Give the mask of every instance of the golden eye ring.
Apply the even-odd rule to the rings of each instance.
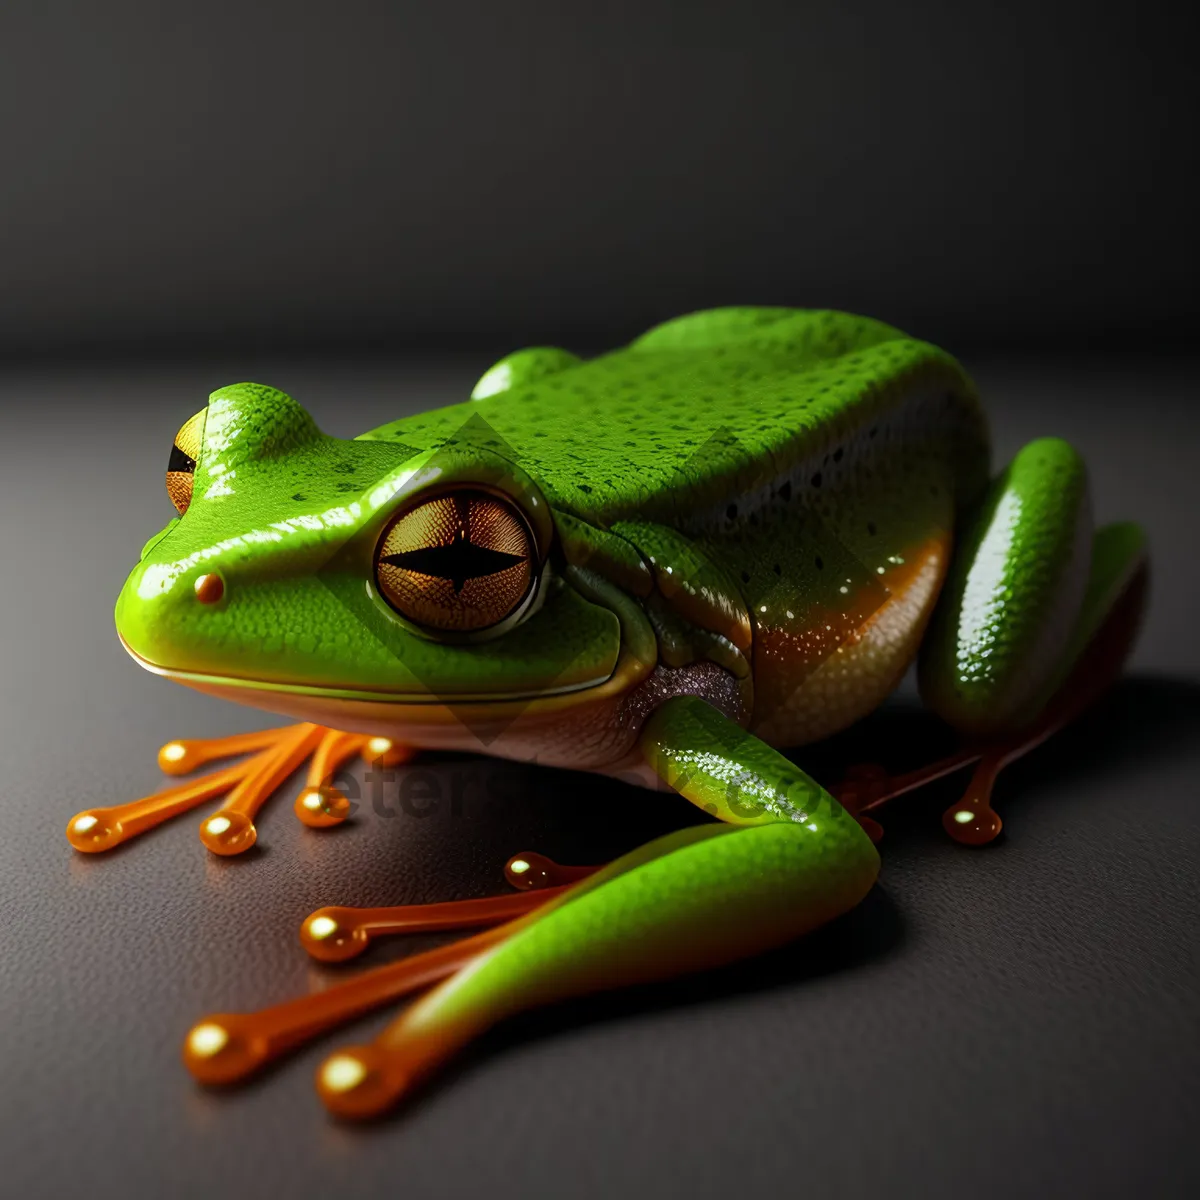
[[[507,497],[479,487],[462,487],[425,497],[395,517],[386,528],[376,548],[374,563],[375,582],[382,597],[398,614],[420,628],[438,634],[476,634],[505,625],[525,611],[536,589],[538,570],[536,543],[525,514]]]

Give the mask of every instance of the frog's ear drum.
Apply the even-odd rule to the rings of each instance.
[[[185,513],[191,501],[195,468],[199,455],[207,409],[203,409],[191,417],[179,431],[174,440],[166,473],[166,486],[169,497],[180,514]]]
[[[533,535],[521,511],[509,500],[481,489],[461,488],[427,499],[399,515],[384,532],[375,554],[375,577],[381,595],[401,616],[431,631],[469,633],[506,628],[524,612],[535,590],[537,557]]]

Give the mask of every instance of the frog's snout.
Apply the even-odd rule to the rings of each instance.
[[[191,666],[188,648],[204,644],[221,633],[211,622],[229,605],[230,589],[227,573],[210,565],[182,574],[176,574],[159,566],[142,562],[130,575],[117,600],[115,614],[117,631],[124,646],[142,665],[168,670]]]

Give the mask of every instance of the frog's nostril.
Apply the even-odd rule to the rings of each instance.
[[[224,583],[220,576],[214,573],[200,575],[195,581],[194,587],[196,598],[201,604],[214,604],[220,601],[224,594]]]

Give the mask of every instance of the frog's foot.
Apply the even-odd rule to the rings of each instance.
[[[573,884],[601,869],[596,866],[571,866],[559,864],[542,855],[526,851],[510,858],[505,866],[505,878],[518,892],[484,898],[428,904],[365,908],[328,906],[311,913],[300,926],[300,942],[311,956],[325,962],[342,962],[365,951],[373,937],[384,935],[488,927],[520,917],[561,894]]]
[[[224,1084],[241,1081],[305,1042],[376,1007],[404,997],[450,975],[512,934],[520,919],[563,895],[570,887],[601,868],[560,865],[540,854],[524,853],[510,858],[504,871],[515,893],[462,901],[378,908],[326,907],[313,913],[301,924],[300,941],[312,956],[324,962],[344,961],[363,952],[373,938],[381,935],[483,928],[484,933],[377,968],[314,995],[298,998],[257,1012],[209,1015],[194,1025],[185,1042],[184,1062],[199,1082]],[[339,1078],[336,1065],[330,1077]]]
[[[247,754],[243,761],[127,804],[86,810],[73,817],[67,827],[67,839],[76,850],[86,853],[104,852],[216,797],[226,796],[221,808],[201,822],[200,839],[211,852],[225,856],[240,854],[255,844],[257,834],[253,819],[260,808],[306,759],[310,760],[306,785],[295,803],[296,814],[305,824],[318,829],[339,824],[347,818],[350,803],[330,782],[340,766],[356,753],[378,766],[392,766],[411,758],[414,751],[389,739],[342,732],[307,723],[214,739],[169,741],[158,754],[159,767],[167,774],[182,775],[215,760]]]
[[[1145,605],[1148,577],[1147,563],[1139,553],[1123,557],[1116,553],[1096,571],[1108,588],[1097,588],[1096,612],[1089,614],[1085,603],[1084,633],[1087,640],[1065,680],[1032,723],[1004,738],[968,745],[949,756],[920,769],[893,776],[874,764],[852,767],[834,793],[876,842],[884,831],[871,814],[896,797],[975,763],[975,769],[962,798],[943,813],[943,825],[950,836],[964,845],[985,845],[999,836],[1003,822],[992,806],[992,792],[1003,768],[1028,753],[1084,711],[1115,682],[1132,647]],[[1123,560],[1127,568],[1122,575],[1116,569]]]
[[[910,772],[892,775],[876,764],[857,764],[848,769],[843,778],[831,791],[843,806],[853,814],[874,842],[882,841],[884,828],[871,814],[889,801],[974,763],[978,766],[962,799],[943,814],[943,824],[951,836],[963,844],[982,845],[993,840],[1001,831],[1002,821],[991,805],[992,788],[1002,767],[1028,751],[1047,735],[1042,737],[1015,745],[1005,751],[999,749],[965,748],[947,757]]]

